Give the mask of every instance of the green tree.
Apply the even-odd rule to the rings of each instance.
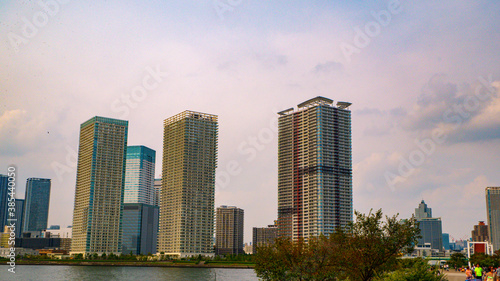
[[[332,243],[343,246],[339,248],[337,259],[342,263],[342,275],[352,280],[360,280],[367,281],[379,276],[385,272],[393,270],[397,261],[398,256],[404,253],[408,253],[412,252],[419,236],[420,231],[414,218],[403,220],[398,219],[396,215],[392,217],[385,217],[385,221],[382,220],[383,216],[382,211],[378,210],[377,212],[365,215],[355,211],[356,218],[355,222],[350,223],[345,229],[341,229],[332,235]]]
[[[459,268],[467,265],[467,257],[462,253],[454,253],[450,256],[450,260],[446,263],[451,267],[449,268]]]
[[[394,270],[397,264],[397,258],[403,253],[412,251],[419,234],[419,230],[415,219],[401,220],[396,216],[388,217],[383,221],[382,210],[365,215],[355,211],[356,220],[343,229],[339,229],[327,238],[323,236],[309,239],[307,244],[302,239],[295,242],[285,239],[277,239],[273,245],[258,247],[255,257],[256,266],[255,270],[258,276],[264,280],[360,280],[367,281],[382,275],[386,272]]]
[[[415,258],[413,259],[400,259],[398,262],[398,269],[395,271],[386,273],[385,275],[376,280],[385,281],[442,281],[447,280],[446,275],[438,275],[438,269],[432,269],[426,260],[421,258]]]
[[[283,238],[277,239],[273,245],[257,247],[257,253],[255,257],[256,264],[255,269],[257,276],[265,280],[335,280],[336,268],[331,263],[330,257],[333,250],[328,248],[329,244],[326,237],[321,236],[319,237],[310,239],[308,244],[301,239],[296,242]]]
[[[490,256],[483,253],[474,253],[470,258],[471,263],[475,265],[479,264],[482,267],[486,267],[495,266],[495,261],[493,256]]]

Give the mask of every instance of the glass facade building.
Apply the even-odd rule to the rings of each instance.
[[[243,248],[244,228],[244,210],[233,206],[222,206],[216,209],[216,255],[244,254]]]
[[[144,146],[127,146],[126,163],[125,182],[124,199],[124,203],[140,203],[154,205],[154,187],[155,159],[156,151]]]
[[[20,238],[22,235],[22,227],[23,223],[24,208],[25,200],[23,199],[16,199],[15,202],[16,203],[15,208],[15,212],[16,226],[18,226],[20,227],[16,227],[15,232],[16,238]]]
[[[301,238],[307,239],[321,234],[328,235],[338,227],[344,227],[353,219],[352,196],[352,158],[351,135],[351,113],[348,108],[352,103],[338,102],[334,107],[333,100],[322,97],[316,97],[298,105],[297,111],[292,108],[279,112],[278,127],[278,236],[283,237],[288,237],[294,240]]]
[[[159,179],[155,179],[154,182],[154,201],[153,205],[156,206],[160,206],[160,201],[161,195],[160,197],[161,192],[161,188],[162,182],[161,178]]]
[[[138,203],[124,203],[123,220],[123,235],[122,250],[123,254],[129,254],[131,253],[135,255],[142,254],[144,255],[156,253],[157,238],[159,217],[159,208],[156,206]]]
[[[8,209],[8,192],[9,194],[8,185],[8,177],[9,176],[0,174],[0,225],[1,229],[0,232],[4,232],[4,227],[7,223]]]
[[[51,185],[51,179],[33,178],[28,178],[26,186],[24,207],[23,224],[22,232],[35,231],[41,231],[47,228],[49,209]]]
[[[496,251],[500,249],[500,187],[488,187],[485,189],[486,197],[486,206],[488,223],[489,235],[489,239],[493,246],[493,250]]]
[[[79,145],[75,195],[75,202],[73,216],[71,254],[89,254],[96,253],[100,255],[112,253],[118,255],[122,253],[122,221],[125,169],[125,163],[127,147],[128,121],[114,119],[96,116],[81,124]]]
[[[217,164],[217,153],[218,119],[216,115],[190,111],[186,111],[164,120],[162,183],[160,201],[160,227],[158,237],[158,247],[157,252],[163,252],[167,255],[173,255],[181,257],[202,255],[207,256],[213,256],[214,216],[215,178],[215,172]]]
[[[441,251],[443,248],[443,242],[442,223],[441,218],[432,218],[432,209],[427,207],[427,204],[422,200],[418,208],[415,209],[415,217],[418,223],[421,233],[420,232],[421,237],[417,241],[418,246],[423,247],[427,243],[431,243],[431,249],[433,249]]]

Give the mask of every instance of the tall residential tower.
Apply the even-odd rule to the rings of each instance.
[[[333,100],[322,97],[316,97],[298,105],[297,111],[292,108],[279,112],[278,161],[278,236],[283,237],[289,237],[293,239],[313,237],[322,234],[327,235],[333,232],[338,227],[344,227],[353,219],[352,198],[352,164],[351,131],[351,113],[348,108],[352,103],[338,102],[334,107]]]
[[[500,249],[500,187],[488,187],[485,189],[486,195],[486,205],[488,224],[489,234],[489,238],[492,244],[495,251]]]
[[[83,254],[96,253],[100,255],[104,253],[120,254],[122,250],[122,220],[126,153],[127,145],[128,121],[114,119],[96,116],[80,125],[80,135],[75,195],[75,201],[73,217],[71,254]]]
[[[244,254],[243,246],[244,214],[244,210],[233,206],[222,206],[216,209],[216,255],[232,255]]]
[[[167,255],[174,255],[182,257],[200,255],[213,256],[214,210],[215,180],[215,171],[217,164],[217,147],[218,123],[216,115],[190,111],[186,111],[164,120],[163,159],[162,182],[160,202],[160,218],[158,238],[158,252],[163,252]]]
[[[26,185],[24,207],[22,220],[23,224],[22,232],[35,231],[41,231],[47,228],[49,208],[50,199],[51,181],[50,179],[34,178],[28,178]]]

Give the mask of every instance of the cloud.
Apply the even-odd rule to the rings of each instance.
[[[60,135],[57,130],[52,130],[52,127],[55,122],[55,116],[52,114],[43,113],[35,116],[22,109],[6,110],[0,117],[0,143],[2,144],[0,147],[0,154],[11,157],[25,155],[36,147],[40,150],[44,145],[49,143]]]
[[[339,73],[343,72],[344,68],[343,64],[338,62],[332,61],[326,61],[328,62],[318,64],[313,68],[313,72],[317,74],[323,73],[328,74],[335,73]]]
[[[485,141],[500,138],[500,97],[498,85],[499,81],[493,82],[477,81],[473,84],[464,83],[459,88],[458,84],[449,82],[445,75],[439,74],[433,76],[424,87],[422,93],[408,115],[401,122],[403,128],[408,131],[413,132],[417,132],[421,135],[430,135],[431,131],[437,129],[442,130],[450,143]]]

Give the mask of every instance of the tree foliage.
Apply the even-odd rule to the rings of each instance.
[[[384,222],[382,210],[365,215],[355,211],[356,220],[343,229],[338,229],[328,237],[321,236],[309,239],[306,244],[303,240],[293,241],[285,239],[279,239],[272,245],[257,248],[255,269],[258,276],[264,280],[369,280],[395,268],[398,256],[413,249],[419,234],[419,230],[414,218],[403,220],[398,219],[397,215],[392,217],[386,217]]]
[[[452,268],[459,268],[467,265],[468,264],[467,259],[467,257],[462,253],[454,253],[450,256],[450,260],[446,263]]]
[[[397,270],[387,273],[383,276],[376,280],[385,281],[442,281],[447,280],[445,275],[438,275],[438,269],[431,269],[428,263],[425,259],[419,258],[415,258],[413,259],[403,259],[399,260]]]

